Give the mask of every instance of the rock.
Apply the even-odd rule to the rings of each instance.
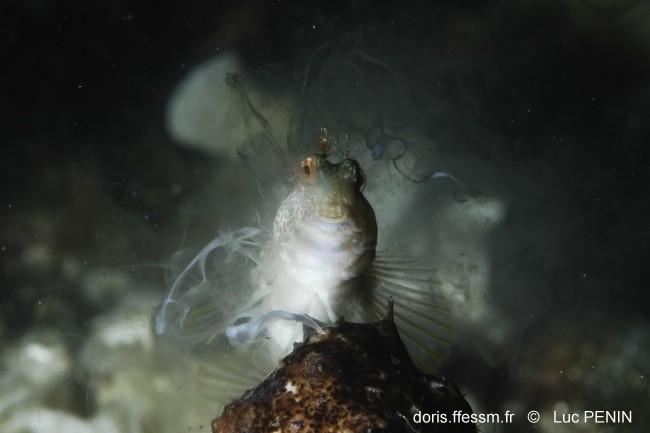
[[[91,398],[95,413],[104,416],[117,426],[117,431],[125,433],[162,432],[176,432],[185,431],[199,419],[205,420],[213,411],[214,405],[194,393],[191,381],[191,371],[182,369],[187,365],[179,361],[182,357],[176,352],[163,354],[160,347],[156,346],[150,327],[151,313],[159,299],[158,293],[139,287],[126,295],[118,305],[93,320],[88,338],[80,351],[78,362],[87,377],[88,394]]]
[[[55,332],[37,331],[24,337],[5,354],[4,362],[7,373],[30,383],[34,389],[45,389],[57,385],[69,371],[71,361],[61,335]]]
[[[224,408],[223,414],[212,422],[212,433],[259,433],[272,431],[277,433],[346,432],[352,433],[381,432],[401,433],[424,432],[477,432],[475,424],[457,424],[415,423],[415,413],[441,414],[445,412],[450,420],[454,409],[471,414],[471,408],[452,382],[421,373],[409,356],[391,318],[371,324],[360,324],[341,322],[321,333],[306,331],[306,342],[296,345],[294,350],[264,382]]]
[[[121,303],[112,310],[98,317],[93,321],[90,334],[81,352],[81,364],[92,376],[98,376],[118,374],[126,368],[139,365],[146,361],[150,362],[152,356],[153,340],[150,330],[150,312],[154,307],[157,298],[155,294],[145,292],[126,295]]]
[[[73,277],[81,279],[85,300],[95,307],[106,309],[106,306],[111,306],[116,304],[119,300],[124,298],[132,288],[134,283],[126,271],[99,267],[101,268],[91,269],[84,273]],[[64,272],[71,273],[75,271],[75,264],[70,258],[64,265]]]
[[[265,120],[278,139],[284,142],[291,115],[296,108],[296,97],[280,79],[264,77],[259,73],[250,74],[246,72],[235,55],[230,53],[223,53],[193,69],[183,80],[175,90],[169,101],[166,118],[167,129],[174,140],[181,145],[198,150],[210,155],[229,158],[237,158],[236,149],[251,137],[264,132],[264,125],[256,120],[246,119],[246,117],[254,117],[236,86],[228,84],[226,79],[230,74],[246,81],[245,85],[239,89],[244,91],[248,100]]]
[[[59,403],[67,398],[60,390],[70,371],[72,362],[61,335],[55,332],[35,331],[5,349],[3,353],[2,365],[0,377],[0,430],[4,431],[2,427],[3,421],[9,416],[22,408],[41,403],[56,392]]]
[[[73,415],[60,411],[43,408],[35,408],[17,412],[12,416],[2,430],[6,433],[37,433],[54,432],[77,433],[119,433],[120,430],[110,417],[104,416],[98,416],[88,420],[85,420]]]
[[[188,146],[206,151],[208,153],[225,154],[234,153],[231,149],[242,141],[242,125],[240,118],[241,107],[236,95],[228,87],[225,81],[225,73],[234,73],[240,71],[239,63],[233,55],[225,54],[217,57],[193,70],[183,81],[175,91],[170,101],[167,116],[167,126],[171,135],[175,140]]]

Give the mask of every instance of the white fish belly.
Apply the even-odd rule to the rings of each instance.
[[[307,314],[319,320],[332,323],[354,300],[356,293],[354,280],[368,267],[374,255],[374,251],[368,248],[359,232],[355,233],[350,225],[345,223],[337,224],[317,220],[304,223],[281,239],[276,240],[267,257],[262,274],[262,284],[270,293],[266,300],[265,308],[270,310],[279,309],[301,314]],[[301,339],[302,333],[297,334],[295,325],[278,321],[269,324],[267,331],[270,338],[282,347],[286,347]]]

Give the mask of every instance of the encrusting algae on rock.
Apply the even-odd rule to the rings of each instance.
[[[470,414],[472,410],[453,383],[421,372],[414,364],[400,338],[393,317],[391,302],[385,320],[367,324],[352,323],[339,320],[336,325],[319,330],[305,328],[305,342],[297,344],[292,353],[281,361],[278,368],[258,386],[226,406],[222,414],[212,422],[212,433],[260,433],[265,432],[288,433],[344,432],[348,433],[387,432],[395,433],[432,432],[477,432],[475,424],[415,423],[415,413],[444,414],[451,420],[454,410]]]

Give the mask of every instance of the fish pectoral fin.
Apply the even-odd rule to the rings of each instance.
[[[404,343],[416,364],[424,370],[430,372],[434,371],[441,359],[445,357],[452,340],[451,317],[445,301],[436,291],[436,282],[434,270],[426,267],[414,259],[398,256],[391,258],[378,257],[377,263],[373,264],[366,275],[369,289],[365,302],[368,310],[374,313],[376,319],[381,319],[386,316],[390,298],[393,302],[394,320]]]
[[[248,390],[253,388],[260,384],[273,368],[261,349],[251,347],[247,347],[242,350],[234,350],[227,353],[213,352],[202,356],[193,360],[193,380],[196,390],[220,405],[224,405],[241,396]]]
[[[322,290],[317,289],[315,291],[318,298],[325,309],[328,319],[330,323],[335,323],[338,318],[333,309],[329,301],[325,295],[322,291]]]

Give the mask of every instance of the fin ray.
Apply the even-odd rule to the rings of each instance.
[[[448,331],[452,330],[451,329],[448,323],[442,320],[435,318],[428,314],[426,310],[418,309],[410,306],[406,303],[402,302],[398,299],[396,306],[400,309],[405,310],[422,319],[422,321],[431,323]],[[387,300],[386,296],[381,298],[378,296],[381,301]]]
[[[445,305],[441,303],[435,303],[436,298],[424,296],[420,297],[416,297],[409,292],[400,293],[394,289],[389,288],[385,286],[379,286],[375,289],[380,292],[386,297],[392,297],[407,302],[412,303],[417,302],[418,305],[432,309],[441,311],[445,313],[450,313],[450,309]]]
[[[432,279],[433,278],[417,277],[412,275],[408,275],[394,272],[395,271],[385,271],[378,267],[374,267],[371,271],[372,273],[381,278],[397,279],[426,284],[427,285],[431,285],[435,283],[440,283],[440,281]]]
[[[246,391],[260,384],[268,372],[256,365],[249,352],[243,353],[233,352],[226,354],[216,352],[194,360],[196,373],[193,379],[196,389],[203,394],[215,399],[222,404],[226,404],[231,400],[240,396]]]
[[[434,297],[439,296],[434,293],[421,287],[405,285],[399,281],[390,280],[384,277],[381,277],[370,273],[366,276],[369,278],[380,284],[389,284],[393,286],[402,290],[409,291],[413,293],[422,295],[426,295]]]
[[[442,344],[449,345],[451,341],[434,333],[412,319],[408,318],[406,314],[399,314],[395,313],[395,321],[401,321],[416,330],[428,337]],[[374,298],[373,301],[381,306],[379,298]],[[398,306],[399,308],[403,308],[402,306]],[[439,327],[439,326],[436,322],[436,326]]]
[[[445,356],[440,353],[435,351],[410,334],[398,329],[399,335],[409,341],[410,341],[417,346],[423,351],[428,354],[431,358],[437,361],[441,359]],[[381,308],[380,304],[375,304],[373,310],[378,318],[380,318],[384,315],[381,312]],[[408,349],[409,344],[406,344]]]

